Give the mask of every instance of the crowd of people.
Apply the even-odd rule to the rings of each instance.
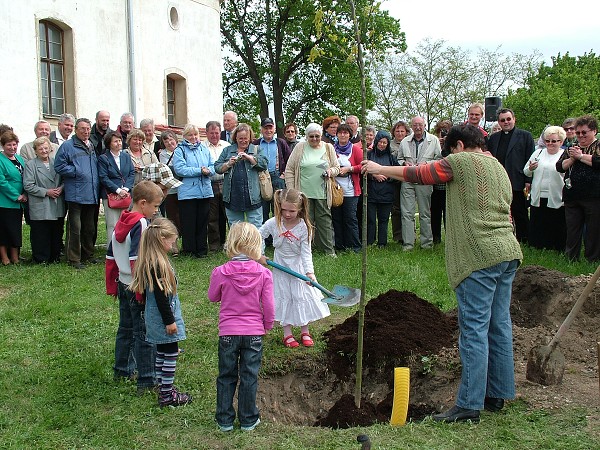
[[[520,244],[564,252],[570,260],[579,259],[583,245],[587,261],[600,261],[600,149],[597,120],[589,114],[546,127],[536,144],[530,132],[517,128],[514,112],[505,108],[497,110],[498,121],[488,133],[481,125],[485,107],[476,102],[469,107],[467,120],[457,126],[443,119],[429,132],[422,116],[395,123],[390,131],[360,126],[357,116],[331,116],[305,127],[303,140],[295,123],[285,124],[283,138],[276,137],[272,118],[261,119],[259,137],[230,110],[223,115],[223,125],[213,120],[205,125],[206,139],[201,140],[199,127],[186,124],[181,139],[170,129],[157,136],[152,119],[143,119],[137,129],[132,114],[124,113],[116,130],[109,129],[110,112],[98,111],[94,122],[63,113],[54,132],[44,119],[34,125],[36,139],[19,147],[19,138],[9,126],[0,124],[0,255],[3,265],[20,263],[23,217],[30,228],[32,259],[34,263],[59,263],[62,254],[76,270],[98,261],[95,254],[100,208],[102,204],[107,232],[106,291],[119,299],[119,325],[115,346],[114,378],[130,378],[136,370],[139,392],[158,389],[160,407],[189,404],[191,395],[178,391],[173,385],[179,342],[186,337],[177,291],[177,281],[167,253],[203,258],[211,251],[225,250],[232,260],[212,271],[209,300],[221,303],[216,419],[222,432],[234,429],[233,395],[239,380],[238,415],[242,429],[251,430],[261,422],[255,402],[257,377],[262,353],[262,336],[278,321],[282,326],[284,347],[314,346],[308,324],[330,314],[318,291],[288,274],[265,270],[264,245],[274,246],[274,261],[315,280],[312,247],[334,258],[343,251],[359,251],[365,238],[368,245],[387,246],[390,217],[393,237],[408,252],[417,248],[417,211],[420,249],[428,249],[441,242],[444,224],[448,278],[458,297],[462,378],[455,407],[433,418],[440,421],[479,420],[479,409],[498,410],[515,394],[509,307],[512,280],[522,256]],[[367,192],[367,236],[361,234],[362,196]],[[270,179],[272,196],[264,193],[264,174]],[[301,327],[300,342],[294,337],[292,327]],[[234,300],[241,296],[249,301],[242,306]]]

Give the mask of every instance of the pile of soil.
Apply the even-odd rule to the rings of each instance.
[[[363,378],[361,410],[354,407],[354,362],[357,345],[357,314],[326,332],[327,349],[322,360],[306,355],[297,369],[284,376],[261,379],[259,390],[259,406],[263,415],[272,421],[305,425],[319,425],[332,427],[363,426],[377,422],[388,422],[391,414],[393,394],[393,367],[408,366],[411,372],[408,420],[416,421],[454,404],[460,373],[460,361],[457,346],[458,334],[455,311],[444,313],[428,302],[411,293],[392,290],[371,300],[365,310]],[[596,287],[558,347],[566,357],[566,368],[562,385],[542,386],[526,381],[525,374],[528,353],[534,345],[547,344],[569,312],[591,276],[574,277],[538,266],[528,266],[518,271],[513,284],[511,311],[513,322],[513,333],[517,395],[533,408],[553,409],[573,405],[595,408],[599,407],[596,344],[600,339],[600,285]],[[599,429],[600,414],[589,417],[590,429]]]
[[[391,290],[369,301],[365,309],[363,343],[363,367],[380,368],[387,370],[394,367],[405,366],[412,355],[424,355],[437,353],[441,348],[452,345],[457,329],[456,318],[444,314],[435,306],[411,292]],[[345,379],[355,371],[356,351],[358,343],[358,313],[323,334],[328,343],[326,352],[331,370],[341,379]]]

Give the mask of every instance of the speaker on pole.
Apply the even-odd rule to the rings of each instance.
[[[488,123],[497,120],[497,112],[502,106],[502,101],[500,97],[485,97],[485,119]]]

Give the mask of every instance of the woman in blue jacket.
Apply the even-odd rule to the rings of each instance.
[[[267,169],[268,161],[261,148],[250,143],[254,138],[252,130],[249,125],[242,123],[237,126],[232,135],[233,144],[225,148],[215,163],[215,171],[224,174],[223,195],[227,219],[230,225],[236,222],[248,221],[258,228],[262,225],[263,216],[262,209],[262,203],[258,173]]]
[[[207,256],[208,248],[207,242],[209,209],[209,199],[214,196],[210,178],[214,173],[214,161],[208,148],[201,143],[198,127],[189,123],[183,130],[183,140],[176,148],[173,157],[173,167],[176,175],[181,178],[182,184],[178,189],[178,197],[182,242],[182,253],[202,258]]]
[[[107,151],[98,157],[98,171],[100,182],[100,194],[104,207],[107,235],[107,248],[112,236],[115,225],[119,218],[123,209],[115,208],[110,208],[108,200],[108,194],[115,194],[122,198],[131,198],[131,192],[133,188],[135,177],[135,169],[131,158],[129,154],[122,151],[122,139],[120,133],[113,131],[109,131],[104,138],[104,144]]]

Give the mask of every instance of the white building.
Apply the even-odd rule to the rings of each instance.
[[[94,121],[95,113],[102,109],[111,112],[111,128],[115,129],[123,112],[134,112],[136,124],[143,118],[152,118],[158,124],[181,126],[191,122],[201,127],[209,120],[220,120],[222,116],[222,72],[220,30],[220,1],[216,0],[20,0],[3,2],[0,18],[0,37],[4,62],[0,77],[0,122],[12,125],[22,144],[34,139],[33,126],[38,120],[45,119],[55,126],[59,115],[65,112]]]

